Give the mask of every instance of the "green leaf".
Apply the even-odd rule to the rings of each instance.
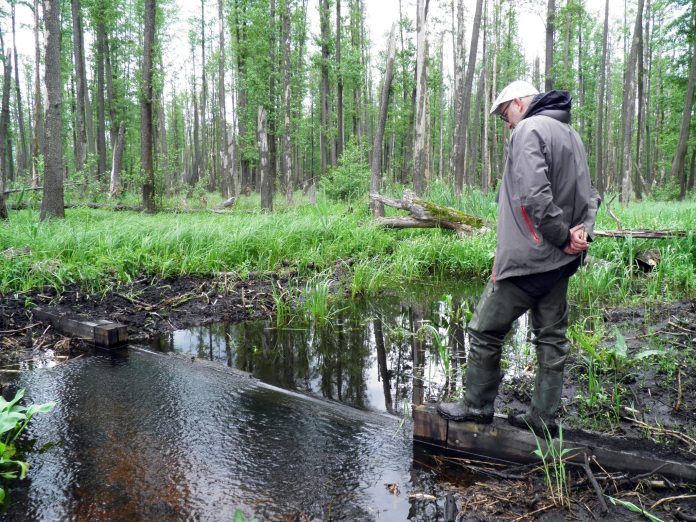
[[[651,350],[646,350],[639,353],[634,356],[635,361],[636,360],[640,360],[656,355],[660,356],[664,356],[665,352],[663,350],[653,349],[649,349]]]
[[[4,489],[5,488],[0,487],[0,505],[4,503],[6,498],[6,493]]]
[[[624,337],[617,328],[615,331],[616,343],[613,350],[615,356],[619,359],[625,359],[627,356],[627,348],[626,341]]]
[[[48,413],[54,409],[57,403],[54,401],[46,403],[39,405],[32,405],[28,408],[27,412],[27,416],[30,417],[37,413]]]
[[[631,511],[642,515],[652,522],[664,522],[663,520],[655,516],[643,509],[630,502],[614,498],[615,497],[607,496],[613,504],[622,506]]]
[[[24,396],[25,390],[24,388],[20,388],[16,393],[15,397],[12,401],[8,402],[2,397],[0,395],[0,412],[10,409],[13,406]]]
[[[0,434],[2,434],[12,430],[16,428],[21,421],[25,420],[26,416],[22,413],[12,412],[3,412],[0,416]]]

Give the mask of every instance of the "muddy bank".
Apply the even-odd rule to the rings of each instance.
[[[188,327],[223,321],[235,322],[270,317],[275,309],[273,294],[282,294],[292,284],[298,284],[292,274],[251,275],[248,279],[242,280],[232,274],[224,274],[214,278],[185,277],[173,279],[142,278],[101,295],[87,293],[77,285],[70,285],[59,294],[52,288],[31,292],[0,295],[0,357],[5,365],[52,348],[59,355],[67,355],[89,346],[79,339],[66,337],[34,319],[31,309],[40,306],[96,319],[107,319],[127,325],[130,340],[145,340],[150,336]]]

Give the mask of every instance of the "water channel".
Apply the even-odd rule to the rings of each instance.
[[[309,519],[314,520],[439,520],[444,516],[445,496],[453,478],[434,473],[426,455],[412,445],[410,422],[404,416],[412,405],[461,388],[461,364],[465,358],[467,341],[463,326],[481,288],[423,288],[394,297],[347,303],[327,320],[293,321],[282,326],[270,321],[215,325],[177,331],[146,346],[133,346],[116,354],[87,355],[56,365],[48,364],[20,374],[11,387],[26,387],[28,401],[60,400],[54,412],[37,417],[29,433],[37,448],[48,445],[43,451],[30,453],[28,479],[12,482],[7,520],[230,520],[241,512],[247,520]],[[530,353],[523,321],[511,338],[508,369],[523,371]],[[459,469],[454,480],[464,483],[481,477],[468,477]],[[449,372],[444,372],[443,353],[448,360]]]

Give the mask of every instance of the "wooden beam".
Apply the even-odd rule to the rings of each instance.
[[[64,312],[37,308],[32,311],[35,318],[39,320],[50,324],[57,330],[66,335],[79,337],[102,347],[110,348],[122,345],[128,341],[128,333],[125,325],[111,321],[99,319],[93,320],[72,316]]]
[[[531,431],[523,430],[510,425],[505,417],[496,415],[492,424],[484,425],[467,422],[448,421],[442,418],[432,403],[414,408],[413,421],[414,442],[427,444],[444,450],[455,451],[504,461],[526,463],[540,461],[533,453],[541,444],[541,450],[545,452],[548,448],[546,440],[537,439]],[[660,457],[659,445],[649,450],[649,441],[615,437],[564,429],[562,449],[558,438],[553,440],[557,450],[572,449],[567,455],[567,460],[583,465],[585,456],[596,459],[604,469],[640,474],[653,472],[689,482],[696,482],[696,463]]]

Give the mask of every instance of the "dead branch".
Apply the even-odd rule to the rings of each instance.
[[[400,210],[408,211],[411,215],[407,217],[376,218],[376,223],[380,226],[391,228],[445,228],[455,231],[460,237],[469,236],[477,232],[482,232],[487,229],[484,220],[449,207],[438,205],[429,201],[418,198],[413,192],[406,190],[402,199],[398,200],[375,193],[370,194],[370,198],[374,201]]]
[[[604,493],[597,481],[589,465],[589,460],[587,454],[584,454],[584,463],[583,467],[593,488],[594,489],[601,507],[601,511],[603,514],[608,512],[608,507],[604,498]]]

